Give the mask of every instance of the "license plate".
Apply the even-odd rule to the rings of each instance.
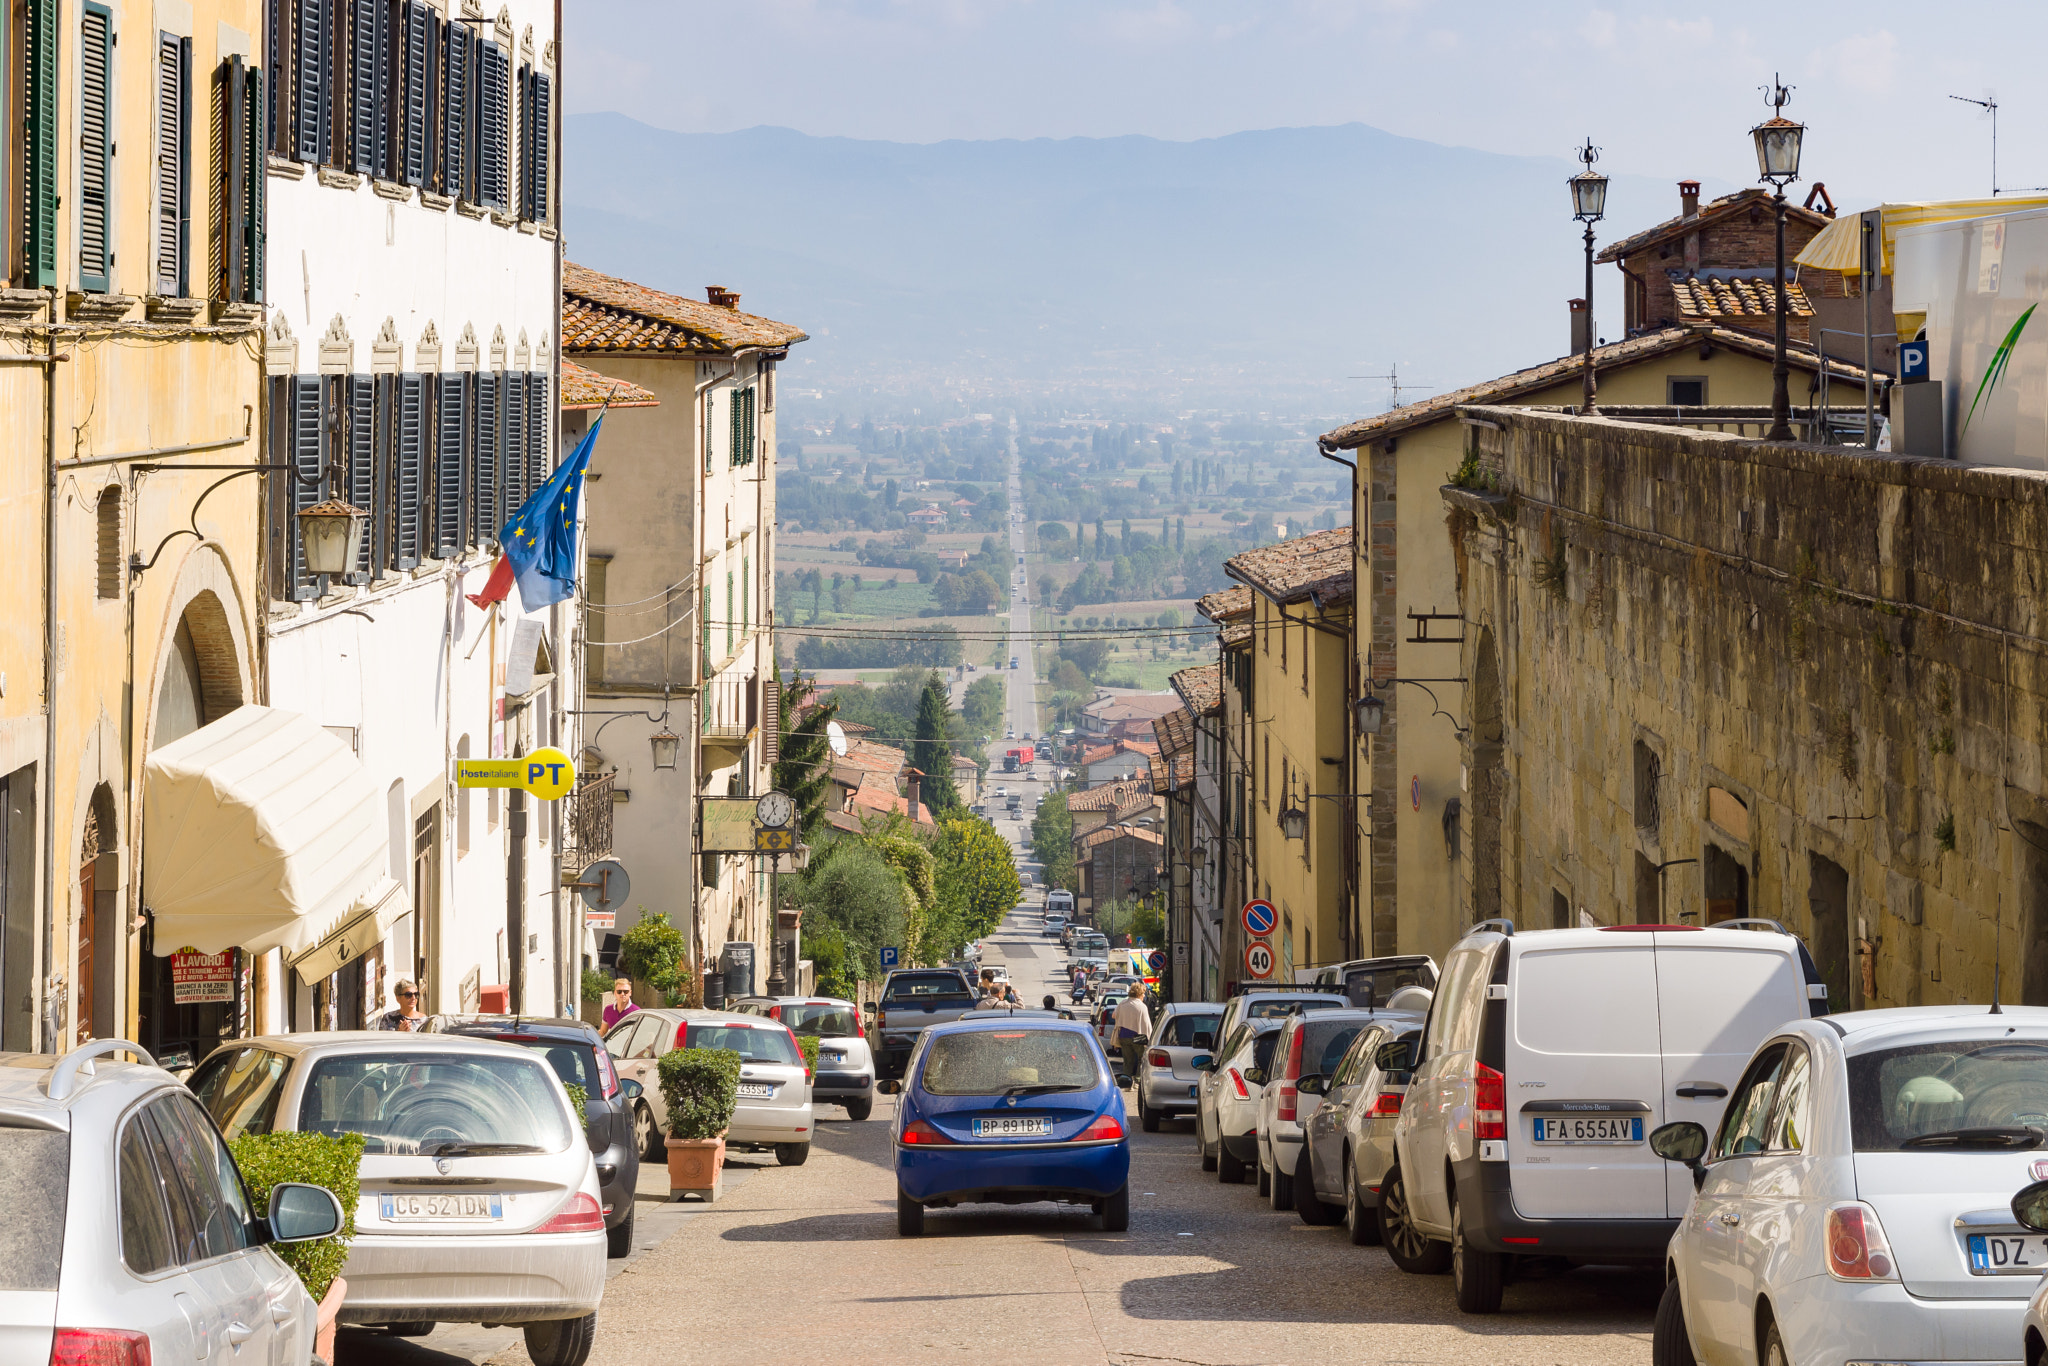
[[[416,1194],[405,1193],[379,1193],[381,1219],[392,1222],[487,1221],[502,1219],[501,1196],[497,1193]]]
[[[1050,1120],[1042,1117],[1005,1117],[990,1119],[978,1119],[973,1122],[973,1130],[976,1137],[1001,1138],[1050,1136]]]
[[[1198,1085],[1190,1085],[1188,1089],[1189,1097],[1194,1099],[1198,1094]]]
[[[776,1089],[772,1084],[762,1083],[750,1083],[742,1082],[737,1085],[737,1098],[772,1098]]]
[[[1968,1237],[1970,1270],[1975,1275],[2028,1275],[2039,1276],[2048,1271],[2048,1236],[2037,1234],[1976,1234]]]
[[[1643,1142],[1643,1119],[1639,1116],[1572,1115],[1557,1117],[1538,1117],[1533,1119],[1533,1137],[1538,1142],[1556,1143],[1629,1144]]]

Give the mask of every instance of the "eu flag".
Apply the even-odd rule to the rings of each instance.
[[[502,528],[499,541],[513,572],[525,610],[530,611],[571,598],[575,592],[577,518],[585,471],[603,420],[600,415],[570,455]]]

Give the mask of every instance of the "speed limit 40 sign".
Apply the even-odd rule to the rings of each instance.
[[[1255,941],[1247,945],[1244,958],[1247,975],[1256,979],[1265,979],[1271,976],[1274,966],[1274,956],[1271,946],[1263,941]]]

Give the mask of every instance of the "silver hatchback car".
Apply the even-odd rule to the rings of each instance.
[[[413,1336],[442,1321],[521,1325],[535,1366],[580,1366],[591,1350],[607,1264],[605,1221],[593,1155],[562,1083],[540,1057],[518,1045],[459,1035],[340,1031],[257,1037],[222,1045],[193,1076],[199,1097],[225,1132],[275,1130],[364,1135],[355,1237],[341,1275],[349,1282],[341,1323],[391,1326]]]
[[[677,1047],[727,1049],[737,1052],[742,1060],[738,1099],[726,1137],[727,1149],[746,1151],[773,1150],[781,1166],[802,1165],[808,1158],[813,1132],[812,1080],[793,1031],[779,1021],[740,1012],[669,1008],[638,1011],[617,1023],[605,1038],[620,1075],[639,1081],[644,1089],[635,1121],[648,1160],[666,1160],[667,1113],[658,1075],[659,1057]]]
[[[1140,1062],[1135,1087],[1140,1123],[1144,1132],[1157,1132],[1162,1119],[1192,1117],[1196,1110],[1200,1075],[1192,1065],[1195,1056],[1214,1049],[1194,1047],[1195,1036],[1206,1033],[1213,1042],[1224,1008],[1216,1002],[1172,1002],[1162,1007],[1152,1036]]]
[[[90,1361],[124,1366],[226,1360],[307,1366],[317,1331],[316,1307],[296,1275],[267,1245],[329,1236],[341,1227],[342,1209],[326,1190],[296,1183],[274,1186],[268,1214],[259,1214],[219,1133],[182,1085],[135,1044],[113,1038],[86,1045],[62,1057],[0,1052],[0,1176],[9,1206],[0,1233],[0,1362]],[[113,1061],[115,1052],[131,1053],[142,1062]]]

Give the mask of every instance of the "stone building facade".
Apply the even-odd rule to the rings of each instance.
[[[1457,557],[1466,630],[1465,831],[1458,875],[1469,920],[1506,915],[1522,926],[1778,919],[1806,939],[1839,1008],[1989,1000],[1996,970],[2005,1001],[2048,1004],[2048,784],[2041,757],[2048,712],[2048,645],[2033,585],[2048,571],[2048,477],[1932,461],[1481,406],[1460,411],[1492,492],[1444,488],[1448,533]]]

